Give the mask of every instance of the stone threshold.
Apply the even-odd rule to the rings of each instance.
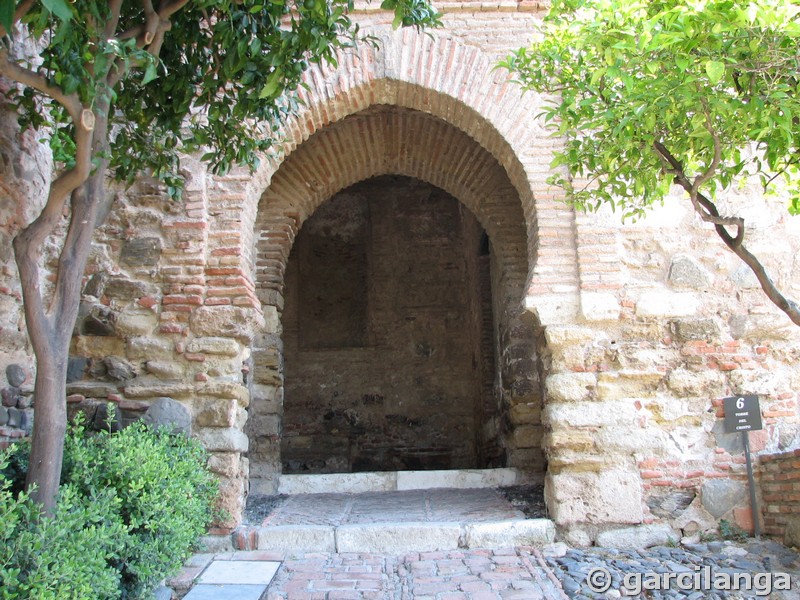
[[[494,488],[518,485],[542,483],[544,475],[527,473],[514,468],[499,468],[495,469],[477,469],[346,473],[301,475],[297,474],[284,474],[279,477],[278,493],[288,495],[328,493],[360,493],[445,488],[461,489],[482,488]]]
[[[553,521],[546,519],[510,519],[506,520],[472,523],[444,522],[397,522],[363,523],[339,525],[273,525],[250,527],[234,536],[236,546],[252,546],[248,549],[296,552],[364,553],[388,554],[482,548],[489,549],[507,548],[514,546],[532,546],[539,547],[554,542],[556,529]]]

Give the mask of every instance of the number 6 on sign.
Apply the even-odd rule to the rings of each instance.
[[[738,398],[736,401],[736,406],[737,410],[740,410],[744,408],[745,401],[744,398]]]

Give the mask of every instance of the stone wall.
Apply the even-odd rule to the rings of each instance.
[[[537,117],[543,97],[523,93],[494,67],[497,56],[526,42],[531,23],[543,14],[537,3],[447,3],[446,27],[429,35],[389,29],[387,13],[363,6],[358,18],[378,38],[379,51],[366,44],[341,56],[339,68],[313,66],[300,110],[283,124],[284,150],[264,160],[256,172],[236,171],[217,178],[192,158],[184,162],[188,185],[183,203],[172,203],[161,188],[144,178],[129,190],[117,190],[114,208],[96,237],[71,355],[70,404],[90,409],[111,400],[131,419],[164,397],[178,400],[190,413],[195,434],[212,453],[211,466],[222,478],[228,528],[238,524],[246,492],[274,492],[280,475],[285,389],[283,312],[287,262],[302,224],[336,193],[362,180],[385,175],[411,176],[443,190],[470,210],[491,241],[489,272],[492,304],[494,357],[492,394],[484,393],[483,440],[495,439],[511,465],[546,474],[548,510],[569,542],[585,544],[614,527],[662,522],[690,536],[721,518],[737,519],[744,473],[742,452],[721,429],[721,398],[746,393],[760,394],[765,430],[751,436],[754,453],[786,452],[800,447],[799,388],[800,330],[768,302],[752,277],[678,194],[645,220],[623,225],[611,214],[577,215],[548,183],[552,153],[560,145]],[[0,214],[0,379],[9,364],[20,364],[29,384],[32,368],[9,240],[31,216],[30,176],[47,160],[30,137],[4,146]],[[749,187],[723,198],[724,210],[744,214],[752,247],[788,295],[800,298],[800,222],[789,217],[783,204]],[[16,148],[27,158],[12,158],[7,148]]]
[[[760,486],[763,503],[761,507],[765,533],[782,540],[789,546],[800,547],[800,449],[788,453],[762,454],[759,458],[760,466]]]

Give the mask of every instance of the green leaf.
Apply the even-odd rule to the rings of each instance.
[[[282,73],[279,69],[271,73],[261,91],[259,95],[259,99],[271,98],[277,95],[279,90],[280,80]]]
[[[705,63],[705,69],[708,76],[712,84],[717,84],[721,80],[724,75],[725,71],[725,64],[720,61],[710,60]]]
[[[158,76],[156,65],[154,61],[150,61],[147,66],[142,80],[142,85],[145,85],[157,78]]]
[[[0,25],[10,34],[12,33],[15,8],[15,0],[0,0]]]
[[[43,5],[53,14],[61,20],[65,22],[70,21],[73,17],[73,12],[66,0],[42,0]]]

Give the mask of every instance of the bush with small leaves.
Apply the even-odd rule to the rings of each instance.
[[[51,518],[38,518],[39,512],[25,493],[18,491],[23,480],[28,451],[26,445],[21,444],[12,449],[0,464],[0,599],[33,598],[114,598],[131,599],[148,598],[161,580],[179,569],[214,516],[213,508],[218,492],[217,480],[206,468],[207,456],[198,442],[165,430],[154,430],[140,421],[119,432],[104,431],[88,436],[81,419],[71,426],[66,439],[62,485],[55,515]]]

